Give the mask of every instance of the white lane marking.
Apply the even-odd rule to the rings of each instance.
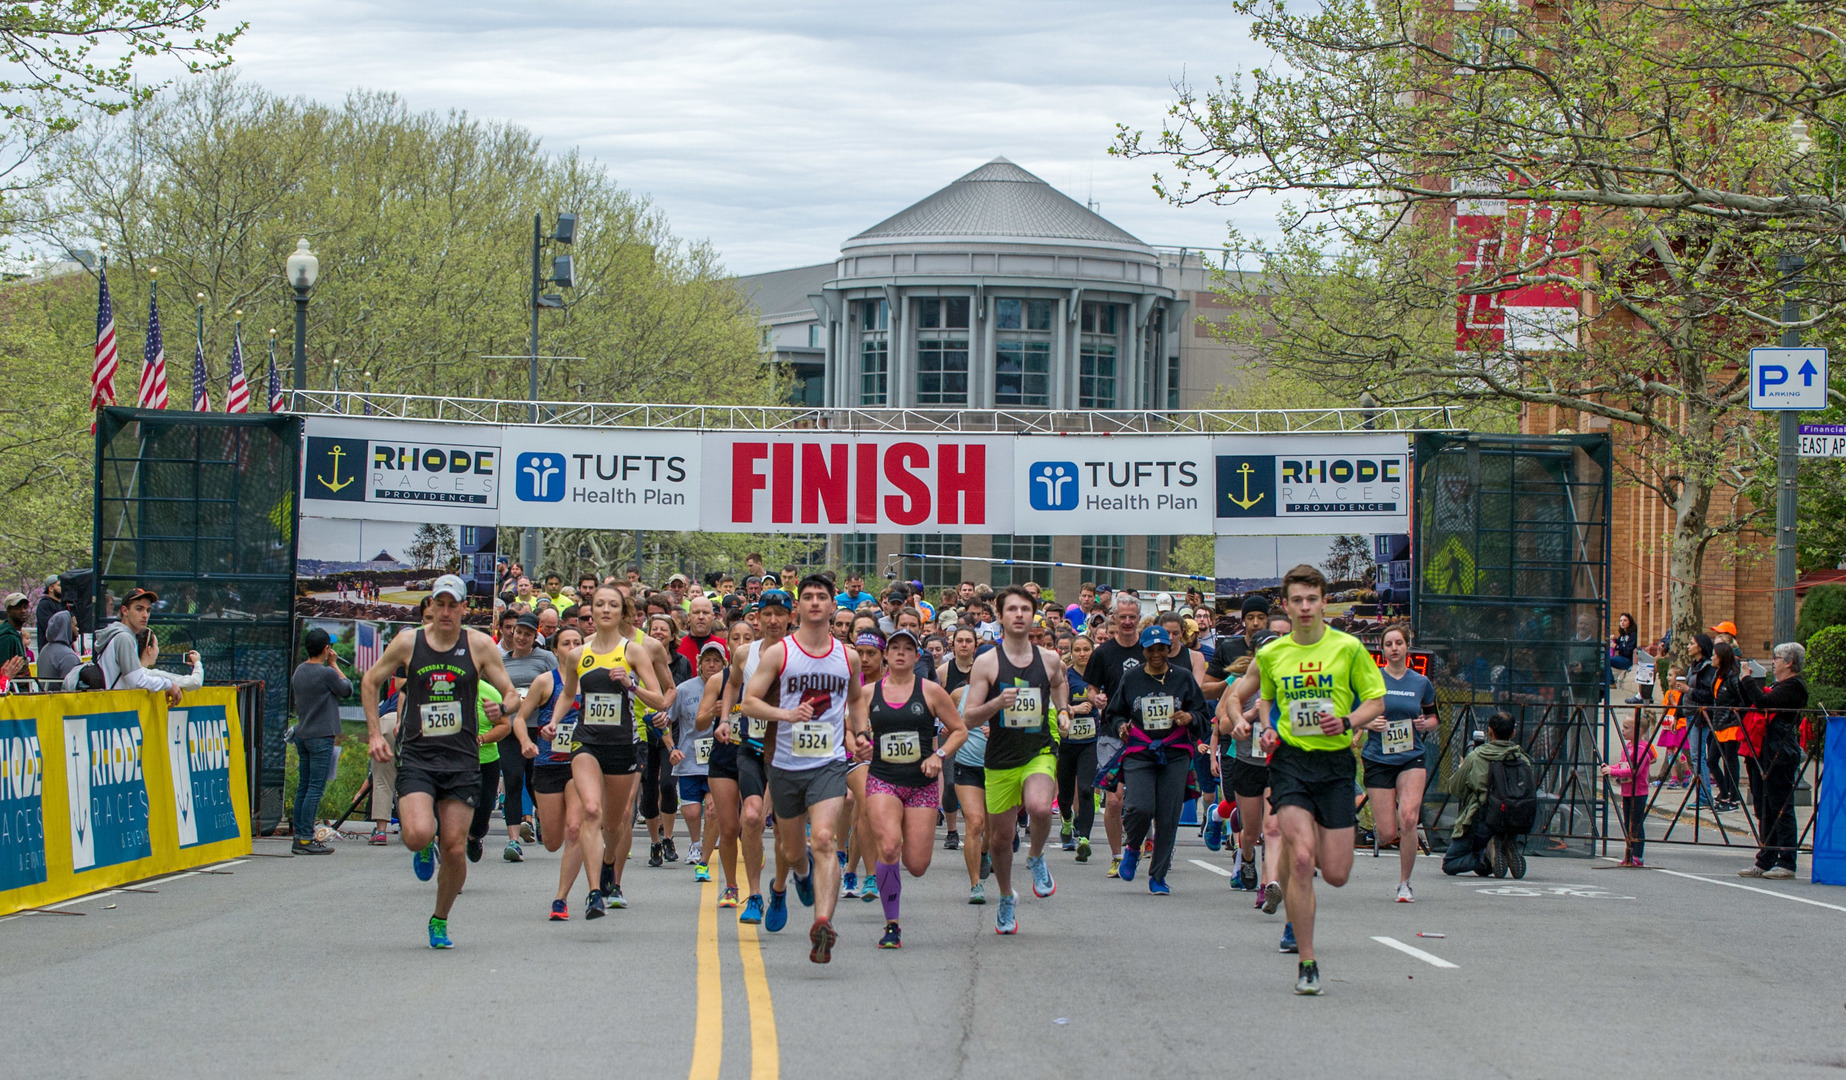
[[[1211,872],[1227,878],[1234,877],[1230,871],[1200,859],[1189,859],[1189,862]]]
[[[1442,969],[1458,969],[1457,965],[1423,950],[1414,947],[1387,936],[1373,936],[1372,940],[1380,943]]]
[[[1736,888],[1782,899],[1843,912],[1846,912],[1846,907],[1826,903],[1773,890],[1685,873],[1655,867],[1656,872],[1717,885]]]

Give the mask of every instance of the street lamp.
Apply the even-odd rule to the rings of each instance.
[[[556,284],[563,288],[572,288],[574,283],[573,261],[569,254],[553,258],[551,276],[541,276],[541,247],[547,240],[569,247],[574,241],[578,215],[568,212],[560,212],[553,233],[548,237],[542,235],[542,214],[535,214],[531,267],[529,362],[529,379],[530,421],[537,424],[539,391],[539,311],[543,308],[562,308],[564,299],[558,294],[539,294],[543,284]],[[527,527],[522,538],[522,559],[530,572],[536,572],[538,559],[538,536],[536,527]]]
[[[317,280],[319,271],[319,260],[311,250],[307,238],[301,238],[295,252],[288,256],[286,263],[287,278],[295,293],[294,364],[293,382],[297,397],[294,406],[295,411],[300,411],[299,393],[306,389],[306,362],[305,341],[307,310],[309,295]]]

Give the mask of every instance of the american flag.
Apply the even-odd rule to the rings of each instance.
[[[225,412],[230,413],[248,413],[250,402],[249,387],[245,376],[241,340],[241,322],[235,328]]]
[[[193,371],[193,392],[192,407],[193,411],[205,412],[212,411],[207,388],[207,378],[201,338],[196,347]]]
[[[168,405],[168,390],[164,350],[155,287],[151,286],[147,335],[144,350],[144,365],[139,386],[137,406],[144,409],[165,409]]]
[[[272,333],[268,348],[268,406],[271,413],[283,412],[284,398],[278,372],[276,357],[275,339]]]
[[[118,363],[118,356],[112,300],[106,278],[106,258],[99,273],[99,304],[97,316],[97,329],[92,376],[92,410],[115,403],[114,378]]]
[[[365,622],[356,622],[354,664],[355,670],[363,673],[378,661],[381,655],[377,627]]]

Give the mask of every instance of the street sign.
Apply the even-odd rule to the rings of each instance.
[[[1755,410],[1784,411],[1797,410],[1818,411],[1827,407],[1827,350],[1823,348],[1756,348],[1750,352],[1750,409]]]
[[[1846,425],[1832,424],[1802,424],[1799,428],[1799,456],[1805,458],[1846,457]]]

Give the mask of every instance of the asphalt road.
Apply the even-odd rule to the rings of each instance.
[[[1276,952],[1283,917],[1262,915],[1218,873],[1229,861],[1189,839],[1179,853],[1166,900],[1053,850],[1056,896],[1021,900],[1018,937],[993,934],[993,906],[969,907],[959,854],[939,851],[927,877],[904,886],[905,948],[879,951],[880,905],[842,900],[839,949],[827,967],[808,962],[807,913],[797,906],[782,934],[744,932],[686,866],[650,869],[637,857],[624,880],[633,907],[584,923],[579,888],[568,924],[546,922],[557,858],[531,844],[526,864],[479,863],[450,919],[456,949],[433,953],[423,940],[434,887],[414,880],[407,852],[346,841],[332,857],[241,859],[218,875],[185,875],[68,904],[84,918],[25,914],[0,920],[0,996],[8,1018],[4,1075],[24,1077],[238,1076],[837,1078],[1211,1076],[1644,1077],[1837,1076],[1846,1068],[1846,888],[1736,879],[1739,854],[1650,848],[1659,870],[1597,869],[1609,863],[1535,858],[1524,882],[1442,878],[1436,859],[1418,861],[1418,904],[1394,904],[1395,860],[1361,857],[1348,887],[1320,892],[1323,998],[1293,997],[1294,958]]]

